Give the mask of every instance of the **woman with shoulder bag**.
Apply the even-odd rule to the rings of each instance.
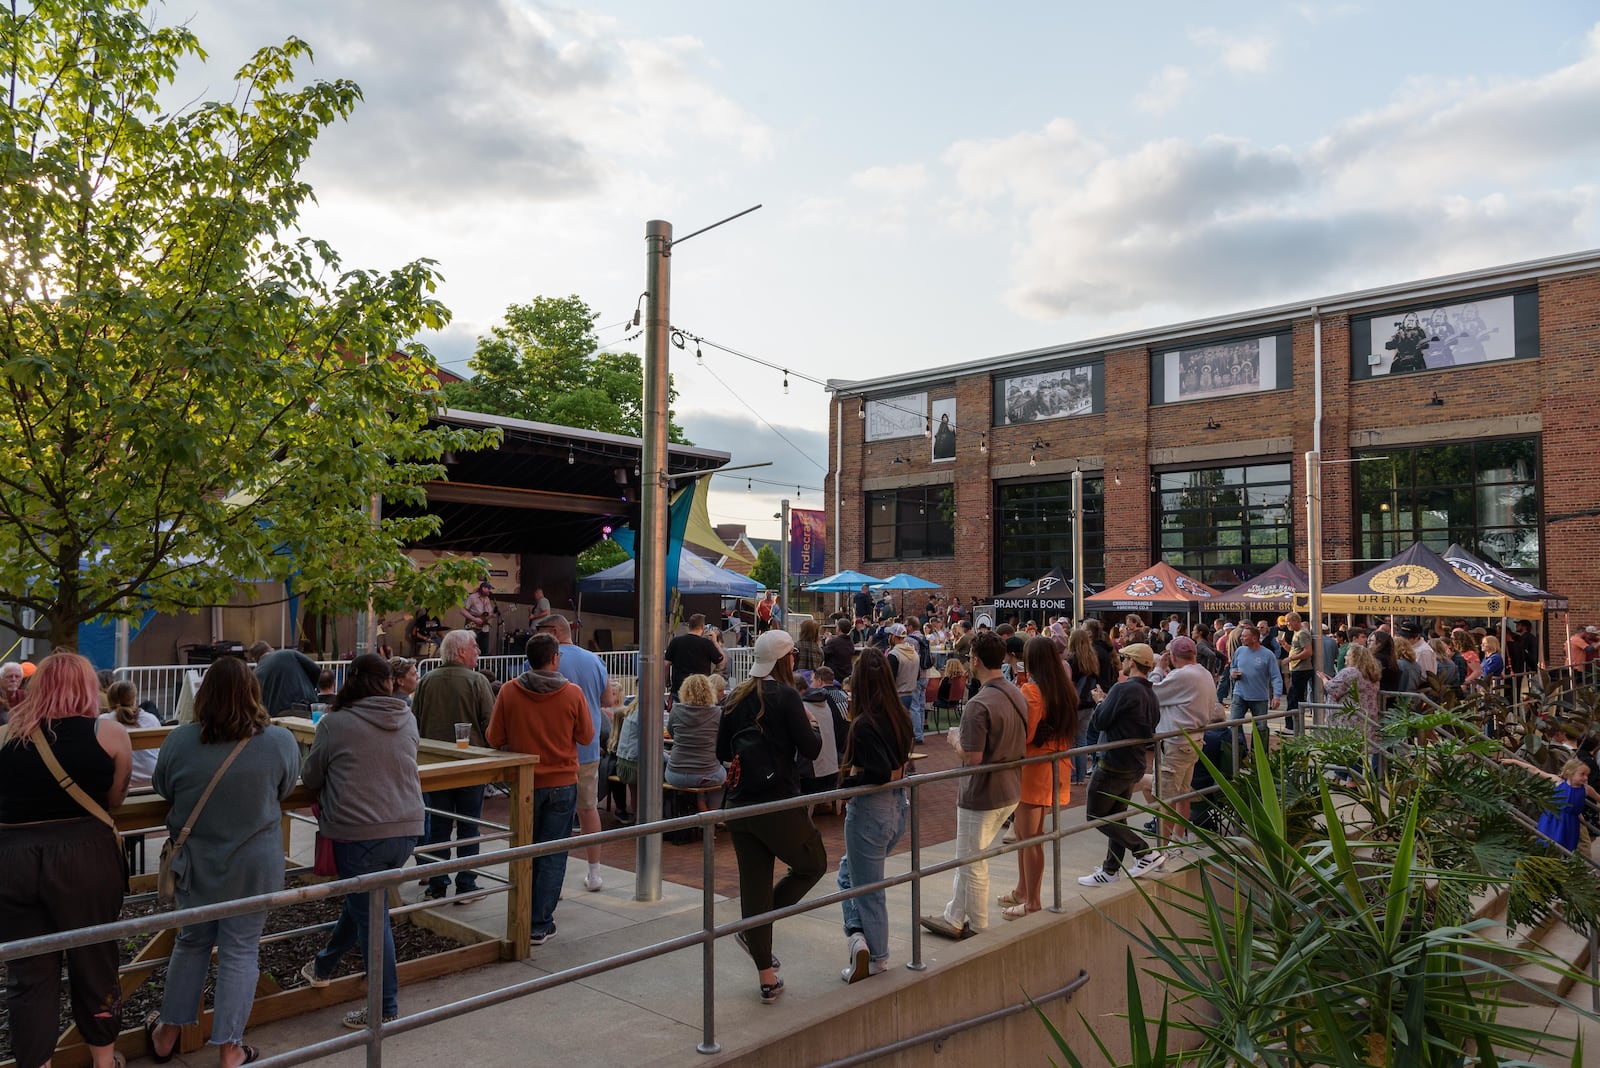
[[[806,806],[766,815],[739,819],[737,808],[800,796],[797,757],[815,758],[821,751],[821,736],[795,689],[792,666],[795,640],[785,631],[772,628],[757,638],[750,677],[729,694],[717,738],[717,758],[732,765],[726,783],[725,808],[729,810],[728,826],[740,873],[741,916],[748,917],[797,903],[827,870],[826,850]],[[764,924],[736,937],[758,967],[761,1003],[775,1003],[783,989],[778,960],[771,955],[772,925]],[[774,863],[780,859],[790,867],[786,875],[773,885]]]
[[[897,696],[894,676],[884,655],[875,649],[863,650],[851,678],[852,718],[844,749],[845,788],[901,781],[914,741],[909,712]],[[883,879],[885,860],[903,833],[908,803],[903,788],[850,798],[847,804],[844,832],[846,855],[839,864],[838,883],[841,890]],[[850,964],[840,973],[843,980],[851,984],[886,970],[889,956],[886,891],[878,890],[841,902]]]
[[[171,803],[167,818],[179,908],[219,903],[281,890],[285,886],[280,805],[298,781],[299,745],[287,729],[272,725],[262,702],[260,686],[247,663],[226,656],[209,667],[194,699],[194,722],[175,728],[161,747],[151,786]],[[258,1050],[241,1042],[255,998],[260,941],[267,913],[261,912],[182,926],[172,950],[161,1009],[147,1015],[144,1025],[153,1060],[163,1064],[174,1056],[183,1026],[197,1023],[214,945],[218,955],[210,1044],[217,1047],[222,1068],[231,1068],[257,1060]]]
[[[74,653],[55,653],[41,663],[20,703],[13,707],[0,744],[0,872],[0,941],[23,939],[116,921],[127,883],[121,843],[107,809],[122,804],[130,777],[132,752],[127,730],[115,721],[99,720],[99,683],[90,661]],[[90,1051],[94,1068],[112,1068],[124,1062],[114,1045],[122,1024],[118,944],[110,941],[66,951],[73,1019]],[[13,1056],[20,1068],[48,1066],[58,1040],[59,991],[62,953],[54,952],[10,961],[7,965],[7,999]]]

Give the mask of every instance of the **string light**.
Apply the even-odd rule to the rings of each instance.
[[[567,459],[568,465],[574,465],[576,461],[575,460],[575,454],[570,448],[569,453]]]
[[[858,418],[862,419],[866,419],[865,404],[865,399],[861,398],[858,402]]]
[[[753,493],[753,480],[747,480],[747,492]]]
[[[703,357],[699,343],[697,342],[696,354],[697,366],[703,366]]]
[[[925,419],[925,437],[932,438],[932,430],[931,415]]]
[[[789,394],[789,387],[788,372],[785,368],[783,372],[782,388],[785,395]]]
[[[980,452],[986,455],[988,451],[987,440],[987,436],[986,432],[983,432],[980,437]]]

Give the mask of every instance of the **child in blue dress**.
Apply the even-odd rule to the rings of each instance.
[[[1570,852],[1578,850],[1580,835],[1580,823],[1586,801],[1590,799],[1600,802],[1600,793],[1588,785],[1589,767],[1580,760],[1572,759],[1565,763],[1559,775],[1552,774],[1524,761],[1513,758],[1502,758],[1502,763],[1518,766],[1557,783],[1555,790],[1556,808],[1540,815],[1537,827],[1538,832]]]

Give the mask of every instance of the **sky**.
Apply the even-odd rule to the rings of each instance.
[[[874,377],[1600,246],[1600,13],[1593,3],[1092,4],[901,2],[770,5],[738,0],[620,0],[561,7],[523,0],[196,0],[162,9],[160,19],[190,24],[209,56],[181,71],[176,99],[232,97],[232,73],[257,47],[298,35],[316,52],[303,77],[353,79],[365,95],[352,119],[325,131],[304,172],[318,195],[302,229],[333,244],[348,265],[385,270],[422,257],[438,261],[451,326],[422,339],[445,366],[465,375],[475,342],[513,302],[577,293],[597,312],[601,345],[643,353],[625,325],[645,287],[645,221],[665,218],[680,237],[759,203],[762,209],[674,248],[670,318],[677,329],[721,345],[672,351],[678,419],[693,442],[769,468],[713,480],[712,521],[746,523],[754,536],[777,537],[778,500],[820,508],[827,461],[827,391],[810,381]]]

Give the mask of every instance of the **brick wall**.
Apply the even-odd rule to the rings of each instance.
[[[844,509],[835,553],[840,566],[885,573],[904,569],[941,583],[964,598],[992,593],[994,563],[993,480],[998,472],[1026,464],[1038,440],[1040,461],[1102,456],[1105,481],[1105,569],[1109,580],[1134,573],[1157,558],[1151,543],[1151,450],[1171,449],[1178,464],[1192,457],[1214,467],[1275,457],[1292,461],[1294,561],[1307,567],[1304,453],[1314,447],[1315,326],[1308,311],[1292,321],[1292,389],[1222,400],[1150,406],[1149,348],[1108,351],[1104,357],[1105,413],[1009,427],[992,427],[992,375],[975,373],[929,390],[930,398],[957,396],[958,452],[955,464],[931,464],[925,437],[867,444],[853,400],[845,403],[843,460]],[[1423,440],[1470,440],[1509,432],[1542,434],[1543,502],[1547,517],[1600,508],[1600,484],[1588,469],[1600,442],[1600,396],[1593,372],[1600,352],[1600,271],[1540,281],[1540,358],[1352,382],[1350,314],[1324,314],[1321,321],[1323,398],[1322,459],[1324,583],[1345,579],[1368,566],[1348,562],[1364,555],[1353,510],[1355,466],[1347,462],[1358,449]],[[865,561],[863,478],[922,477],[955,467],[957,552],[952,560]],[[1544,533],[1546,583],[1572,599],[1574,623],[1600,621],[1600,517],[1576,517],[1547,524]],[[1230,443],[1247,443],[1233,456]],[[979,446],[987,430],[988,452]],[[910,462],[893,466],[896,454]],[[828,508],[833,509],[831,471]]]

